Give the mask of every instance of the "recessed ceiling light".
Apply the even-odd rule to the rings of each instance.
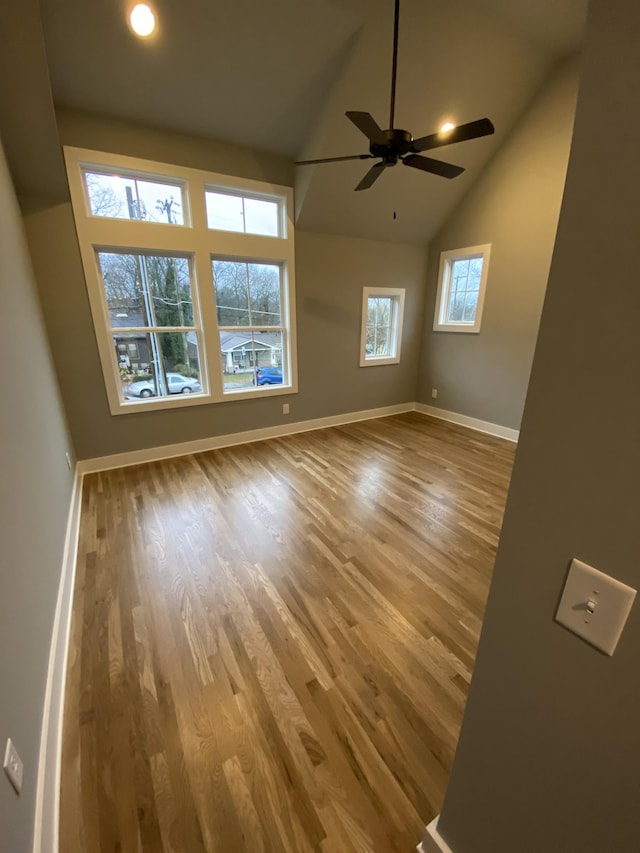
[[[140,37],[148,37],[154,30],[156,25],[156,21],[154,13],[148,4],[137,4],[132,10],[129,17],[132,30]]]
[[[446,121],[448,122],[443,123],[440,128],[439,131],[441,133],[445,133],[449,132],[455,128],[455,124],[450,121]]]

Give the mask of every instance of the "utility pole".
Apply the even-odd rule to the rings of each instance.
[[[153,375],[158,396],[167,396],[167,383],[163,364],[158,346],[156,333],[148,332],[152,357]],[[155,316],[151,296],[146,265],[144,259],[137,255],[137,264],[140,277],[143,300],[146,315],[147,327],[155,325],[154,320]],[[140,219],[136,214],[136,205],[131,187],[127,185],[125,189],[130,219]]]

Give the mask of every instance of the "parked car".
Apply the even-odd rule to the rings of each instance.
[[[198,380],[175,373],[170,372],[166,374],[169,394],[176,394],[197,393],[202,391],[202,386]],[[126,391],[127,395],[137,396],[143,398],[151,397],[156,395],[156,387],[154,381],[150,379],[148,380],[140,380],[132,383]]]
[[[282,384],[283,378],[282,369],[278,367],[265,367],[256,369],[256,382],[258,386],[274,384]]]

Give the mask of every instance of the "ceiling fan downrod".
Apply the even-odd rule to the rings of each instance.
[[[399,22],[399,6],[400,0],[395,0],[394,25],[393,47],[392,64],[391,94],[390,105],[390,110],[389,129],[393,130],[394,124],[395,98],[396,85],[397,69],[398,40]]]

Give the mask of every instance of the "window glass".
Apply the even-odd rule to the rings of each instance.
[[[220,326],[281,326],[281,308],[280,285],[281,273],[279,265],[221,260],[212,260],[218,322]]]
[[[490,248],[490,244],[465,249],[445,251],[441,255],[434,323],[434,330],[439,331],[466,332],[476,333],[480,330]]]
[[[390,355],[391,334],[392,302],[391,298],[369,297],[368,302],[367,336],[366,347],[367,356],[386,356]]]
[[[202,393],[202,386],[200,380],[200,362],[198,338],[196,331],[188,332],[164,332],[132,333],[114,336],[115,351],[124,400],[132,402],[155,397],[166,397],[172,394]],[[118,345],[123,342],[135,345],[136,358],[123,354]]]
[[[466,322],[471,323],[475,321],[481,277],[483,261],[481,257],[454,261],[451,267],[451,279],[447,317],[448,322]]]
[[[244,202],[245,210],[245,228],[246,232],[256,234],[270,236],[278,236],[279,231],[278,224],[278,204],[274,202],[250,198],[245,198]]]
[[[206,194],[206,203],[208,227],[212,229],[242,232],[259,235],[270,236],[279,236],[279,203],[274,201],[233,194],[229,194],[208,190]]]
[[[220,332],[221,368],[225,392],[248,390],[258,387],[266,388],[277,385],[282,385],[285,378],[283,358],[284,347],[283,332],[265,329],[247,332],[229,330]]]
[[[123,219],[139,220],[184,226],[184,209],[181,185],[161,182],[132,176],[85,171],[84,176],[91,214],[95,216]]]
[[[400,356],[405,290],[400,288],[365,287],[363,291],[363,310],[360,351],[360,366],[369,366],[399,363]]]
[[[172,257],[116,252],[97,252],[106,300],[112,327],[194,326],[193,302],[188,258]]]
[[[280,265],[214,259],[212,262],[217,316],[220,334],[221,370],[225,393],[284,384],[289,384],[289,376],[283,371],[284,333],[282,326],[281,293],[281,269]]]

